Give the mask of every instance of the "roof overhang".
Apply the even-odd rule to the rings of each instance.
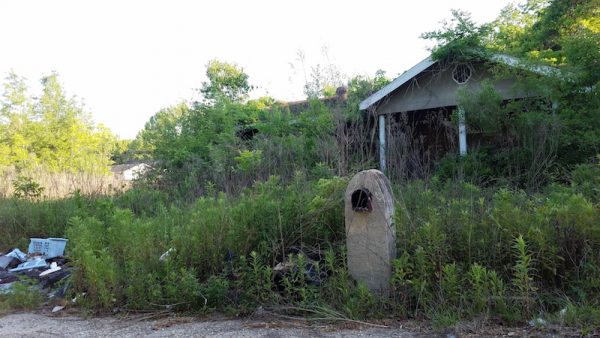
[[[439,61],[434,60],[429,56],[402,74],[387,85],[364,100],[359,105],[360,110],[365,110],[371,107],[400,87]],[[512,56],[504,54],[492,54],[489,58],[490,61],[505,65],[514,68],[522,69],[534,73],[545,76],[554,77],[561,79],[565,79],[559,69],[549,66],[529,63]]]
[[[366,99],[361,102],[359,106],[359,110],[364,110],[370,107],[407,82],[437,62],[437,61],[432,60],[430,56],[429,56],[414,66],[378,91],[374,93]]]

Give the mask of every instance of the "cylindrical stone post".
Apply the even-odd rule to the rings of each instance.
[[[366,285],[371,291],[385,296],[389,295],[389,284],[392,273],[392,261],[395,257],[396,249],[396,233],[393,220],[394,214],[393,195],[389,181],[380,170],[371,169],[357,173],[350,181],[345,194],[345,217],[348,269],[351,276],[357,281]]]

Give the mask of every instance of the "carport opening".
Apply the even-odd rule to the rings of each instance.
[[[366,189],[363,188],[356,190],[352,193],[351,198],[352,210],[356,212],[372,212],[373,208],[372,207],[372,194]]]

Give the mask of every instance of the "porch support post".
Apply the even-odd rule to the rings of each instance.
[[[467,155],[467,135],[466,131],[465,114],[464,108],[460,105],[458,108],[458,116],[459,138],[459,152],[461,156],[463,156]]]
[[[385,173],[386,167],[386,146],[385,142],[386,138],[385,131],[385,115],[380,115],[378,116],[379,126],[379,160],[380,168],[381,172]]]

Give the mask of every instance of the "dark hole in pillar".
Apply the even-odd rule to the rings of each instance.
[[[353,192],[351,196],[352,210],[356,212],[370,212],[373,210],[372,205],[372,194],[367,189],[361,188]]]

